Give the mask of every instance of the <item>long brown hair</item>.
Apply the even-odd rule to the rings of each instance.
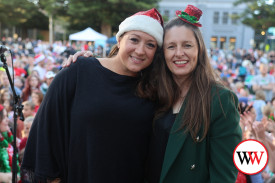
[[[216,80],[217,76],[212,68],[208,57],[207,52],[203,38],[201,33],[198,27],[189,24],[185,22],[178,18],[173,18],[175,19],[170,20],[164,28],[165,33],[166,32],[175,26],[184,26],[189,29],[193,32],[197,42],[198,48],[198,61],[196,67],[191,74],[189,80],[191,81],[189,90],[186,99],[186,105],[184,113],[182,119],[182,123],[180,129],[184,129],[189,132],[194,140],[201,129],[203,129],[203,137],[199,140],[203,140],[206,136],[210,123],[210,116],[211,92],[211,88],[217,84],[221,84],[217,79]],[[162,59],[159,63],[159,68],[156,67],[156,69],[160,69],[158,73],[159,73],[157,85],[159,105],[159,108],[156,113],[156,119],[160,116],[165,112],[170,109],[180,96],[180,89],[177,85],[173,79],[171,71],[168,68],[164,59],[164,54]]]

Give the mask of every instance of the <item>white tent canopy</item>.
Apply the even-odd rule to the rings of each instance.
[[[107,40],[108,37],[104,35],[99,33],[92,29],[92,28],[89,27],[84,30],[73,34],[71,34],[69,36],[69,40],[88,41],[105,40]]]

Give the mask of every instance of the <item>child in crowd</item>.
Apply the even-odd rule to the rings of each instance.
[[[255,101],[253,103],[253,108],[255,109],[256,115],[256,121],[261,121],[263,117],[263,111],[262,113],[263,108],[266,104],[265,99],[266,99],[265,94],[263,90],[259,90],[257,91],[256,92],[255,97]]]
[[[26,101],[21,104],[24,106],[24,107],[22,112],[24,116],[25,119],[30,116],[34,116],[35,114],[35,106],[33,102],[31,101]]]

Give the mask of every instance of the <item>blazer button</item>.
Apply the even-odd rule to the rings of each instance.
[[[191,166],[190,170],[194,170],[195,168],[195,164],[191,165]]]

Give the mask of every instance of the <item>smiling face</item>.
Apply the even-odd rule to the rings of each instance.
[[[119,49],[118,56],[119,60],[117,65],[116,66],[116,70],[119,74],[131,76],[136,76],[138,72],[144,69],[149,66],[152,62],[156,51],[157,49],[157,42],[154,37],[146,33],[139,31],[129,31],[119,38],[118,45]]]
[[[182,81],[189,77],[192,72],[196,68],[198,60],[198,45],[196,39],[192,30],[184,26],[175,26],[168,29],[165,33],[164,42],[164,46],[163,46],[166,63],[169,69],[172,73],[175,80]]]

